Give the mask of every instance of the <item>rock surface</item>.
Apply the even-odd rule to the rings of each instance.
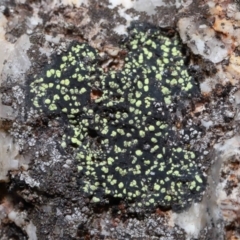
[[[240,1],[227,0],[183,1],[108,0],[100,1],[85,0],[39,1],[17,0],[3,0],[0,4],[0,137],[0,239],[203,239],[240,239],[239,224],[240,175],[239,144],[239,64],[239,19]],[[73,82],[76,74],[79,84]]]

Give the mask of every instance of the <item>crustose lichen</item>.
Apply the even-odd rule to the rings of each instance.
[[[198,89],[194,80],[188,73],[178,37],[168,37],[163,35],[159,29],[143,24],[134,24],[129,31],[129,36],[124,45],[128,52],[125,58],[125,64],[122,70],[104,73],[99,64],[99,56],[96,50],[84,43],[73,43],[66,54],[62,56],[56,56],[53,64],[47,66],[42,75],[35,77],[30,84],[29,93],[32,104],[37,110],[45,114],[53,114],[64,123],[65,131],[61,144],[63,148],[76,148],[76,157],[79,161],[78,166],[80,177],[79,184],[87,196],[91,196],[93,202],[99,202],[105,197],[110,196],[127,200],[136,200],[138,206],[152,206],[157,204],[182,208],[186,206],[199,196],[204,189],[206,181],[201,171],[196,164],[197,153],[188,148],[190,139],[194,137],[194,126],[186,130],[186,134],[181,134],[175,125],[176,112],[185,107],[183,102],[196,94]],[[90,98],[92,91],[97,91],[101,94],[94,100]]]

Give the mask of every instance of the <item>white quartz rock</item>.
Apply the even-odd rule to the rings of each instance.
[[[180,36],[183,42],[187,44],[194,54],[198,54],[211,61],[214,63],[218,63],[225,59],[228,55],[228,50],[225,44],[220,40],[216,38],[216,34],[214,30],[208,26],[200,23],[196,21],[194,17],[190,17],[186,18],[181,18],[178,23],[178,25]]]

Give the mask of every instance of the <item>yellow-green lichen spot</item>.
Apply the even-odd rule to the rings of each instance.
[[[185,138],[180,134],[180,130],[185,131],[185,122],[179,131],[176,127],[177,112],[188,111],[185,107],[186,103],[200,92],[194,80],[189,74],[185,63],[186,59],[182,52],[182,46],[177,36],[169,37],[158,28],[147,24],[135,23],[129,28],[129,35],[121,47],[127,52],[122,69],[105,72],[102,68],[98,51],[85,43],[73,42],[66,53],[61,56],[54,57],[51,65],[46,67],[42,73],[32,79],[29,85],[29,97],[31,107],[43,114],[58,121],[63,133],[59,146],[78,160],[78,167],[79,177],[78,182],[80,191],[91,198],[91,202],[95,204],[100,203],[104,198],[109,196],[134,201],[138,207],[150,207],[158,205],[182,209],[198,198],[205,188],[206,180],[201,170],[196,163],[199,154],[191,149],[191,134]],[[193,124],[191,129],[196,129]],[[190,128],[185,132],[191,132]]]

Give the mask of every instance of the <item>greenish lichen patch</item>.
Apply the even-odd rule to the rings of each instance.
[[[52,65],[47,67],[41,76],[36,76],[30,84],[29,93],[32,105],[39,111],[45,114],[56,116],[64,125],[65,132],[62,138],[61,146],[65,149],[71,148],[75,149],[75,156],[78,161],[79,183],[86,196],[91,196],[94,203],[100,202],[103,198],[108,196],[130,200],[134,200],[139,207],[160,205],[165,206],[185,207],[200,195],[205,188],[206,181],[196,162],[197,154],[189,149],[189,142],[197,128],[193,126],[189,129],[182,129],[185,134],[181,134],[176,128],[174,119],[177,111],[183,110],[186,98],[191,101],[191,97],[198,94],[198,88],[194,80],[188,73],[185,63],[185,58],[182,53],[182,46],[177,36],[171,38],[164,36],[158,28],[143,24],[134,24],[129,30],[129,37],[122,46],[128,51],[122,71],[111,71],[104,73],[100,66],[98,52],[87,44],[83,43],[73,43],[65,55],[56,57]],[[91,99],[91,91],[97,91],[101,93],[97,98]]]

